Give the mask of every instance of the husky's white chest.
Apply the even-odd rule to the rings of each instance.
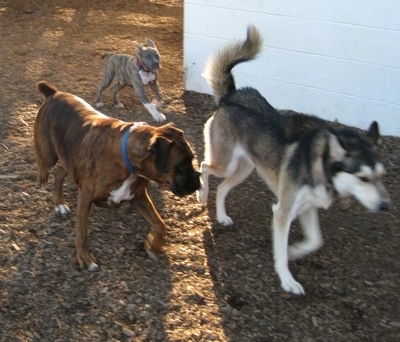
[[[144,85],[147,85],[153,81],[156,80],[156,74],[152,72],[147,72],[143,70],[139,70],[139,73],[141,80]]]
[[[138,176],[133,174],[131,174],[123,183],[120,187],[110,192],[110,195],[106,201],[118,204],[122,201],[127,201],[133,199],[134,195],[131,191],[131,186],[136,180]]]

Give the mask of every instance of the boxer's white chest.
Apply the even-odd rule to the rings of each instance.
[[[139,70],[139,74],[141,78],[142,82],[144,85],[148,85],[148,84],[156,79],[156,75],[152,72],[146,72],[142,70]]]
[[[107,200],[108,202],[112,202],[116,204],[118,204],[122,201],[127,201],[133,199],[134,195],[135,194],[132,194],[130,190],[132,183],[136,180],[138,176],[134,174],[131,174],[123,183],[120,187],[110,192],[110,195]]]

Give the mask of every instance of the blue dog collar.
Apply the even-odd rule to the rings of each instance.
[[[139,126],[145,125],[148,123],[141,122],[137,122],[132,126],[125,131],[122,137],[120,146],[121,148],[121,155],[123,160],[126,167],[131,174],[135,173],[135,170],[129,159],[128,155],[127,146],[128,139],[131,132],[131,131]]]

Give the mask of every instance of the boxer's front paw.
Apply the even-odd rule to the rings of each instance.
[[[154,235],[151,231],[151,233],[149,233],[145,242],[144,243],[145,249],[148,255],[152,260],[156,261],[158,260],[158,256],[161,252],[162,247],[164,243],[164,238],[161,236]]]
[[[55,206],[55,212],[57,216],[61,216],[64,217],[68,215],[71,211],[69,207],[65,204],[60,204]]]
[[[158,256],[152,252],[152,251],[147,248],[146,244],[145,243],[145,248],[146,252],[150,259],[154,261],[158,261]]]
[[[88,252],[84,252],[82,253],[78,253],[76,259],[79,269],[83,270],[86,269],[91,272],[97,271],[99,269],[99,265],[96,263],[95,263],[94,259],[90,253]]]
[[[91,272],[97,271],[99,267],[96,263],[92,262],[91,263],[88,267],[88,270]]]

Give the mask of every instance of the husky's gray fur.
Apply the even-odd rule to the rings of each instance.
[[[111,89],[111,93],[113,105],[117,108],[122,108],[125,106],[117,99],[117,92],[128,85],[133,87],[134,91],[140,100],[155,120],[161,122],[165,120],[165,116],[157,110],[163,105],[163,103],[158,81],[158,71],[160,68],[160,58],[159,53],[153,41],[148,38],[145,46],[135,42],[137,55],[133,56],[126,54],[117,54],[107,53],[103,54],[103,58],[108,58],[104,68],[103,78],[96,92],[94,107],[100,108],[105,105],[101,102],[102,91],[111,85],[115,79],[115,82]],[[148,84],[156,97],[156,105],[150,102],[146,94],[145,88]]]
[[[249,26],[246,39],[226,46],[208,61],[206,77],[213,90],[218,108],[208,120],[204,127],[205,150],[205,159],[201,164],[201,174],[202,187],[197,194],[199,202],[206,204],[209,190],[208,177],[213,175],[224,179],[217,189],[216,207],[217,219],[222,225],[230,225],[234,221],[226,214],[225,199],[231,189],[246,179],[254,169],[277,197],[278,202],[272,206],[273,214],[273,240],[275,269],[280,279],[283,289],[294,294],[305,294],[302,285],[294,279],[288,267],[288,259],[297,259],[317,250],[322,246],[322,237],[319,225],[317,208],[327,209],[336,197],[355,196],[370,212],[388,209],[390,201],[389,196],[381,180],[384,173],[384,166],[380,163],[377,151],[377,144],[379,140],[379,131],[377,122],[372,123],[365,137],[361,137],[354,129],[336,129],[328,122],[313,116],[287,111],[277,112],[257,90],[251,87],[236,89],[234,78],[231,71],[237,64],[253,59],[261,50],[262,38],[258,30],[253,26]],[[287,246],[291,222],[298,216],[306,239],[291,246]]]

